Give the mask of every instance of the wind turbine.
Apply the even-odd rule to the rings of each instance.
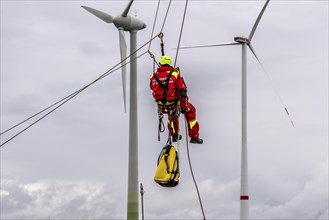
[[[128,15],[129,10],[134,0],[131,0],[121,14],[113,18],[112,16],[105,13],[89,7],[83,6],[82,7],[89,12],[107,23],[112,23],[119,29],[120,50],[122,65],[122,80],[124,104],[126,110],[126,71],[125,64],[127,46],[124,35],[124,31],[130,31],[130,55],[131,53],[130,62],[130,99],[129,122],[129,145],[128,184],[127,207],[127,219],[138,219],[139,217],[138,195],[139,191],[138,180],[138,135],[137,104],[137,56],[136,52],[137,48],[137,32],[142,29],[146,28],[146,24],[135,18]]]
[[[186,47],[181,47],[180,49],[200,48],[220,46],[238,45],[242,46],[242,90],[241,110],[242,114],[241,133],[241,175],[240,204],[240,219],[249,219],[249,204],[248,181],[248,165],[247,142],[247,52],[247,45],[256,58],[263,69],[263,66],[256,54],[251,44],[251,41],[263,14],[270,0],[267,0],[256,20],[250,33],[248,38],[242,37],[235,37],[233,42],[211,45],[198,46]],[[289,114],[285,107],[285,110],[289,117]],[[281,98],[279,97],[281,101],[282,102]]]

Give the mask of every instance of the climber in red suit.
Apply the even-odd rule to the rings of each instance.
[[[152,73],[150,79],[150,87],[152,91],[152,94],[156,102],[158,107],[163,113],[168,114],[169,124],[168,122],[168,127],[174,143],[175,142],[182,137],[178,134],[179,130],[179,121],[177,111],[179,106],[188,123],[188,134],[190,138],[190,143],[202,144],[203,140],[199,136],[199,125],[196,119],[196,109],[192,104],[188,102],[187,87],[177,68],[174,69],[172,66],[172,61],[171,57],[167,56],[162,56],[159,61],[160,67],[157,69],[156,73]]]

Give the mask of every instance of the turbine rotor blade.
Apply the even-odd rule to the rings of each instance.
[[[282,106],[283,106],[286,113],[289,118],[290,121],[293,127],[295,128],[294,122],[293,121],[290,116],[288,111],[279,92],[275,86],[271,76],[270,75],[266,70],[260,60],[256,54],[254,49],[253,48],[249,42],[248,46],[251,51],[259,63],[263,71],[268,77],[271,83],[273,89],[276,93],[280,101]]]
[[[249,42],[248,46],[251,51],[254,55],[257,60],[263,69],[265,67],[263,66],[255,52],[255,51],[250,43]]]
[[[124,31],[123,28],[119,28],[119,32],[120,50],[121,61],[122,79],[123,97],[124,105],[124,109],[126,113],[126,60],[125,60],[127,56],[127,47],[125,39]]]
[[[126,17],[127,16],[131,6],[133,2],[133,0],[131,0],[128,4],[124,10],[121,15],[124,17]]]
[[[267,0],[260,13],[258,16],[258,18],[257,18],[255,23],[251,31],[248,39],[249,39],[250,42],[251,40],[252,39],[255,32],[259,23],[264,12],[270,0]]]
[[[110,14],[109,16],[108,14],[98,10],[85,6],[80,6],[89,12],[102,20],[107,23],[111,23],[113,22],[113,18]]]
[[[215,47],[222,46],[237,45],[241,44],[242,43],[235,42],[232,42],[228,43],[223,43],[219,44],[205,45],[193,46],[185,47],[181,47],[178,49],[189,49],[202,48]],[[173,48],[176,49],[178,48]]]

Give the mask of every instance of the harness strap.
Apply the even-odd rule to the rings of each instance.
[[[160,133],[164,132],[165,130],[165,126],[163,122],[163,114],[161,110],[162,109],[158,109],[159,124],[158,127],[158,141],[160,141]]]
[[[177,99],[170,101],[166,101],[164,104],[161,100],[159,101],[156,100],[156,102],[158,106],[159,109],[168,110],[169,110],[175,107],[176,105],[177,107],[178,100]]]
[[[166,100],[166,96],[168,91],[168,87],[169,81],[171,77],[173,72],[175,71],[173,70],[171,70],[168,74],[167,78],[163,81],[162,81],[158,78],[157,73],[154,73],[153,75],[158,84],[160,85],[163,91],[163,98],[162,100],[165,104]]]
[[[163,109],[167,110],[168,109],[170,110],[176,106],[178,100],[168,101],[166,99],[168,88],[169,81],[174,71],[174,69],[171,69],[167,77],[164,81],[162,81],[158,78],[157,73],[154,73],[153,75],[155,79],[162,89],[163,93],[163,95],[162,100],[156,100],[159,110],[158,108],[159,122],[158,137],[158,141],[160,141],[160,132],[162,132],[161,127],[163,123],[162,120],[163,115],[161,118],[160,111]],[[169,140],[171,145],[171,136],[169,131],[168,138],[168,142]],[[169,121],[172,121],[170,118]]]
[[[173,146],[171,145],[167,145],[163,148],[165,148],[165,150],[164,154],[165,160],[167,167],[167,173],[169,173],[174,176],[172,177],[173,181],[175,179],[178,174],[179,176],[179,161],[178,163],[179,158],[177,154],[176,152],[176,154],[173,166],[174,169],[175,165],[177,165],[176,171],[169,172],[168,158],[170,151]]]

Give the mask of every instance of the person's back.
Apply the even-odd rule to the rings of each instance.
[[[173,141],[176,141],[182,137],[178,133],[179,129],[178,120],[176,112],[177,106],[178,101],[180,101],[180,106],[181,110],[189,124],[188,129],[188,133],[191,138],[190,142],[195,143],[202,144],[203,140],[199,138],[199,125],[196,119],[196,109],[192,104],[188,102],[187,87],[183,79],[180,75],[179,71],[175,71],[175,70],[172,66],[171,58],[168,56],[162,56],[159,61],[160,67],[158,68],[156,73],[151,74],[150,81],[150,87],[152,91],[152,94],[157,104],[159,109],[164,113],[168,114],[168,117],[171,122],[168,126],[170,133],[173,138]]]
[[[171,68],[167,66],[160,66],[155,73],[151,75],[151,80],[150,85],[152,92],[153,90],[152,94],[155,100],[159,101],[163,100],[164,96],[164,92],[163,89],[159,83],[157,82],[156,77],[163,83],[166,83],[166,79],[168,84],[167,86],[168,88],[166,92],[166,97],[165,97],[167,101],[171,101],[179,98],[178,90],[178,80],[179,82],[178,76],[180,75]],[[170,77],[168,80],[167,78],[170,73]]]

